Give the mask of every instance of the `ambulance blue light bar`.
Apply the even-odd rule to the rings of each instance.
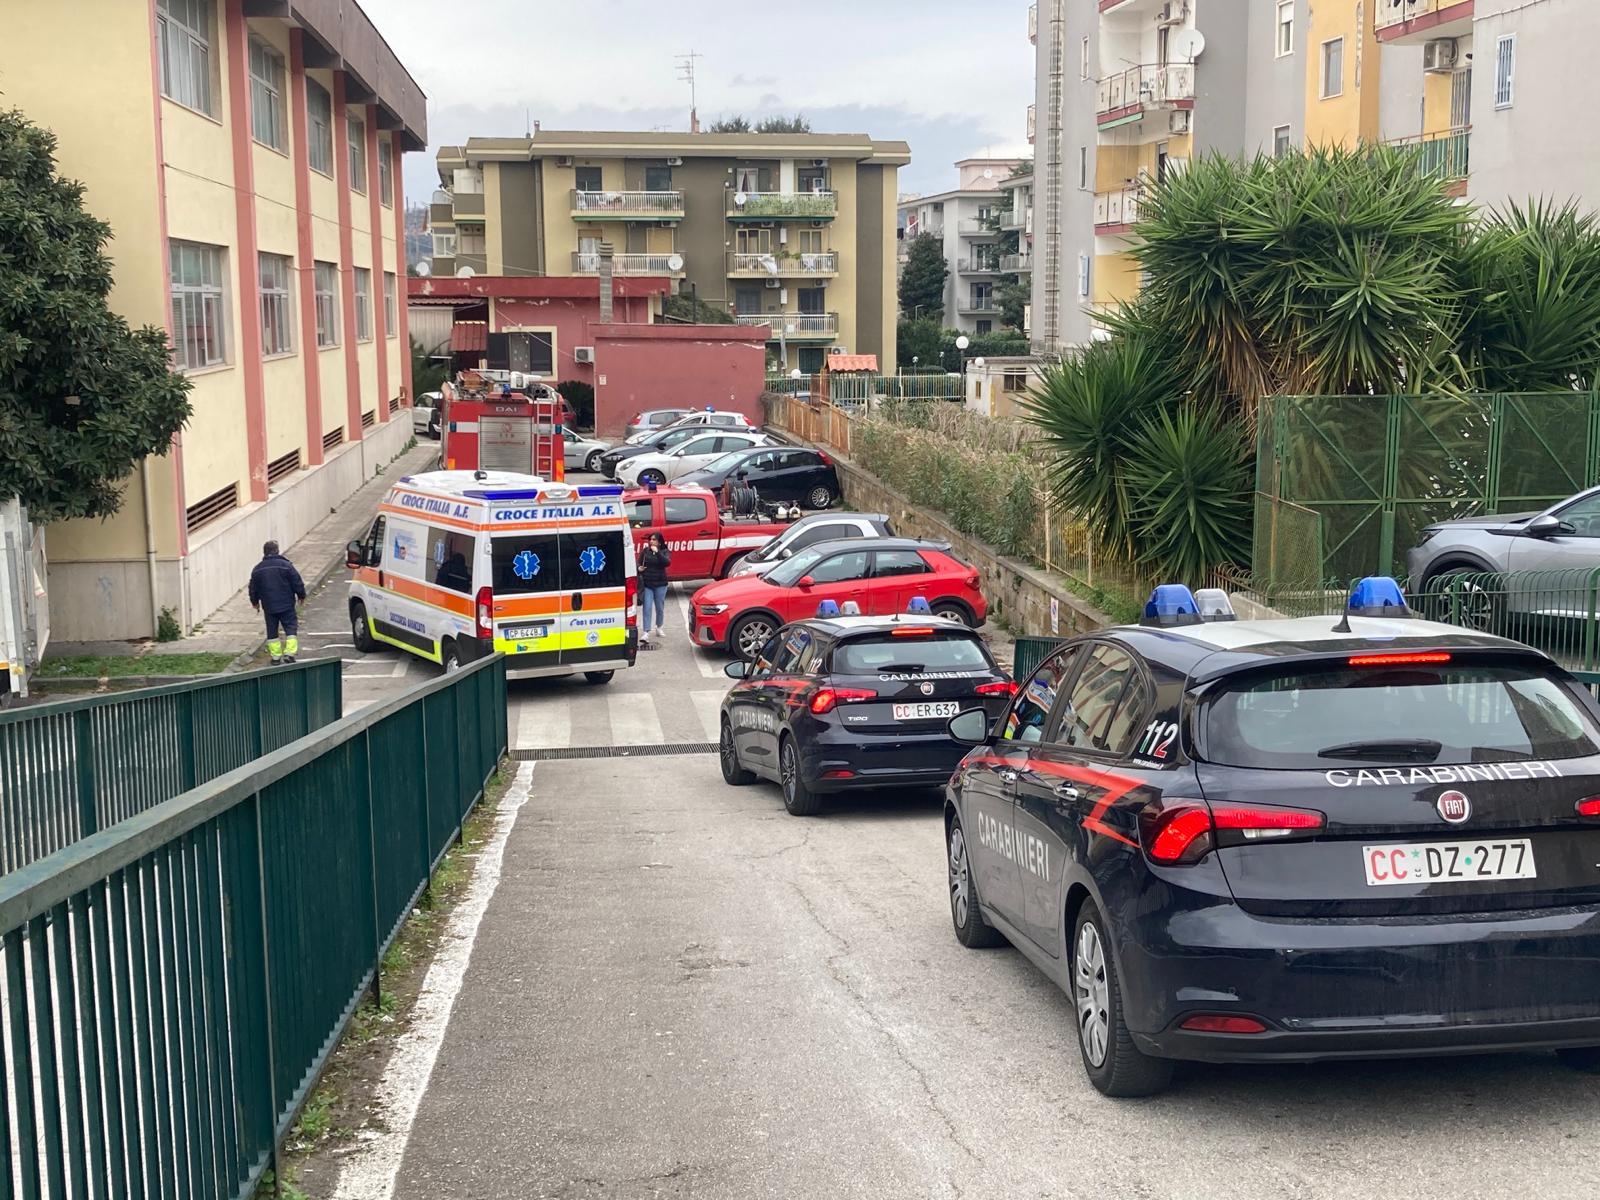
[[[1167,584],[1155,586],[1145,606],[1141,625],[1164,627],[1170,627],[1197,624],[1201,622],[1200,612],[1194,595],[1187,586],[1180,584]]]
[[[840,615],[840,608],[837,601],[831,599],[827,599],[819,602],[817,613],[818,617],[828,617]]]
[[[1361,579],[1355,586],[1349,596],[1348,611],[1351,615],[1374,617],[1410,617],[1415,615],[1407,605],[1402,589],[1394,578],[1382,576],[1374,576]]]
[[[463,496],[474,499],[496,501],[538,501],[546,499],[549,488],[534,489],[483,489],[463,491]],[[624,489],[619,485],[594,485],[574,486],[555,484],[554,488],[564,490],[559,502],[576,499],[616,498],[621,496]]]

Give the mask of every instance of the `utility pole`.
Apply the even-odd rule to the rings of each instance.
[[[692,50],[678,56],[679,78],[689,84],[691,93],[690,133],[699,133],[697,109],[697,95],[695,77],[695,62],[701,55]]]

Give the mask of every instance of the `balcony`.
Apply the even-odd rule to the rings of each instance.
[[[806,252],[798,253],[782,250],[775,252],[728,252],[727,257],[727,275],[736,278],[783,278],[830,277],[838,273],[838,254],[834,252]]]
[[[1027,32],[1030,43],[1037,45],[1037,34],[1038,22],[1037,3],[1029,5],[1027,19]]]
[[[612,267],[614,275],[647,276],[666,276],[681,277],[684,273],[683,259],[675,252],[660,253],[613,253],[612,258]],[[600,267],[601,256],[596,253],[578,251],[572,254],[573,272],[580,275],[598,274]],[[672,265],[673,259],[678,261],[675,269]]]
[[[1472,33],[1475,4],[1473,0],[1374,0],[1374,28],[1377,39],[1386,44],[1418,44],[1435,38],[1460,37]]]
[[[963,314],[972,314],[981,315],[998,313],[1000,309],[997,301],[992,295],[984,297],[969,296],[958,300],[957,305],[957,311]]]
[[[998,230],[992,227],[989,222],[981,218],[963,218],[958,220],[957,231],[961,236],[978,238],[993,237],[998,236]]]
[[[1457,197],[1465,195],[1465,184],[1470,171],[1469,154],[1471,126],[1462,126],[1426,134],[1388,140],[1385,145],[1415,148],[1418,154],[1418,164],[1424,173],[1436,175],[1445,182],[1448,195]]]
[[[571,214],[574,219],[586,221],[678,220],[684,217],[684,193],[680,191],[586,191],[573,189],[571,193]]]
[[[485,201],[484,194],[480,192],[458,192],[453,194],[453,211],[456,218],[471,217],[483,218],[485,214]]]
[[[832,220],[837,214],[837,193],[830,191],[785,192],[741,192],[728,189],[725,201],[725,214],[729,220],[755,220],[766,221],[799,219],[808,220]]]
[[[838,313],[810,313],[775,312],[763,314],[736,314],[735,324],[749,326],[770,325],[772,329],[770,341],[819,339],[832,340],[838,333]]]
[[[1003,255],[1000,260],[1000,267],[1003,272],[1018,274],[1029,273],[1032,269],[1032,259],[1031,254],[1025,253]]]
[[[1101,130],[1140,121],[1147,110],[1165,108],[1193,108],[1195,66],[1187,64],[1139,65],[1100,80],[1097,104],[1097,123]]]
[[[1029,104],[1026,111],[1026,137],[1029,144],[1035,144],[1036,134],[1036,104]]]
[[[451,202],[431,202],[428,211],[428,222],[429,228],[452,225],[454,220],[454,209]]]
[[[1129,232],[1139,219],[1139,188],[1125,188],[1116,191],[1097,193],[1094,199],[1093,214],[1096,235],[1114,235]]]
[[[1000,229],[1005,231],[1022,230],[1027,226],[1027,208],[1017,203],[1017,193],[1013,193],[1013,207],[1000,214]]]
[[[998,257],[976,257],[959,259],[957,265],[957,273],[971,275],[988,275],[999,274],[1001,269]]]

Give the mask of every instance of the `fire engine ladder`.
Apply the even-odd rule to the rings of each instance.
[[[1043,306],[1045,349],[1052,353],[1060,350],[1061,286],[1062,163],[1064,0],[1051,0],[1049,31],[1050,45],[1047,105],[1044,239],[1045,248]]]
[[[534,474],[547,481],[564,481],[565,438],[560,421],[560,401],[534,400],[533,405]]]

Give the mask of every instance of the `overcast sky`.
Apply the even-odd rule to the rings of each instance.
[[[1026,37],[1027,4],[1019,0],[804,0],[798,5],[768,0],[366,0],[363,5],[428,96],[429,152],[405,156],[405,188],[410,199],[423,201],[438,183],[432,156],[436,147],[476,136],[520,136],[531,118],[547,129],[626,130],[687,130],[690,97],[675,56],[695,49],[698,108],[703,126],[722,114],[742,113],[748,117],[804,112],[815,131],[857,133],[909,142],[913,162],[899,174],[901,192],[931,192],[954,186],[953,161],[973,154],[1026,154],[1025,111],[1033,96],[1033,49]]]

